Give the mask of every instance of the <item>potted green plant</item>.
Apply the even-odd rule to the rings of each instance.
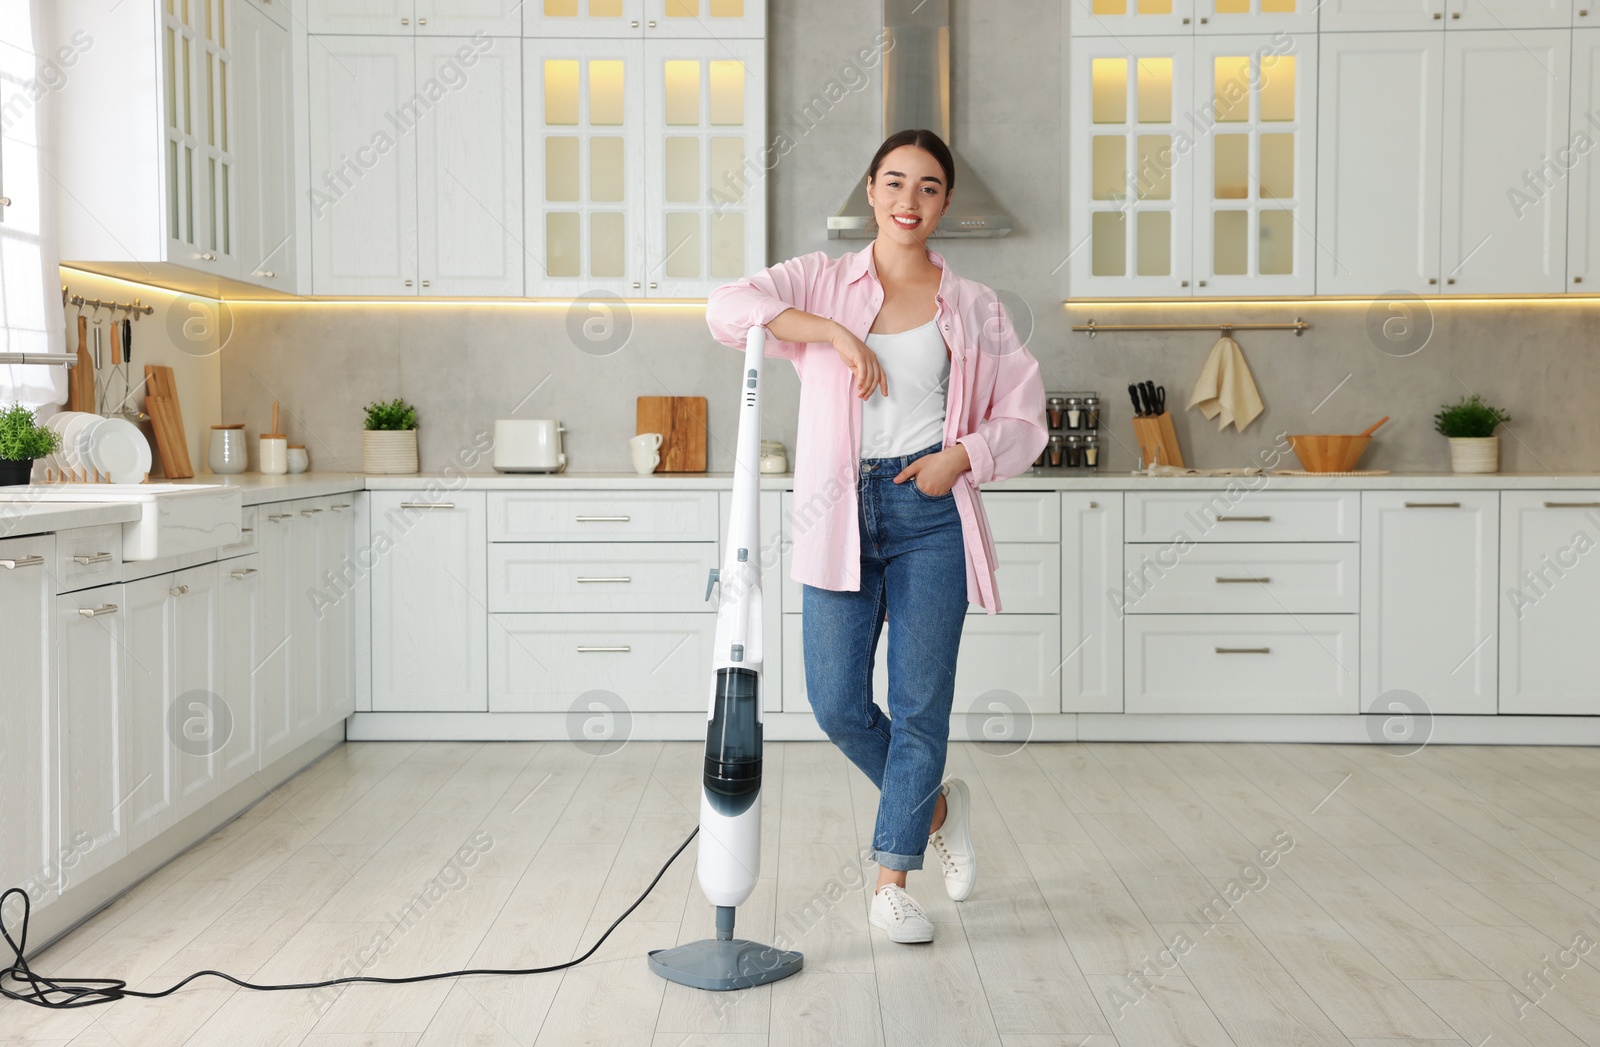
[[[366,408],[365,429],[363,433],[363,471],[367,473],[386,474],[405,474],[418,472],[417,427],[417,410],[401,397],[390,401],[369,403]]]
[[[11,407],[0,412],[0,486],[27,484],[30,479],[34,461],[55,452],[60,444],[60,436],[55,431],[38,423],[32,410],[15,402]]]
[[[1453,472],[1459,473],[1493,473],[1498,471],[1499,438],[1494,431],[1500,424],[1512,420],[1508,413],[1485,402],[1480,395],[1474,393],[1453,404],[1445,404],[1435,416],[1436,430],[1449,439]]]

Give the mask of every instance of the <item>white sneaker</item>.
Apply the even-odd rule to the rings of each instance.
[[[946,888],[950,898],[961,902],[969,897],[975,885],[977,869],[970,823],[970,796],[968,788],[961,779],[951,778],[944,784],[943,791],[947,805],[946,817],[940,828],[929,836],[929,847],[938,857],[943,868]]]
[[[898,943],[919,943],[932,941],[934,932],[933,924],[917,904],[902,887],[890,883],[875,892],[869,914],[869,922],[874,926],[885,930],[889,939]]]

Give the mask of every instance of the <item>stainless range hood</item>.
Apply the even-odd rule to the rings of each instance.
[[[1013,230],[1013,219],[964,161],[950,134],[950,55],[949,0],[884,0],[884,49],[883,119],[884,137],[901,130],[925,128],[935,131],[951,148],[955,161],[955,183],[948,212],[931,238],[982,238],[1006,236]],[[828,236],[834,239],[870,239],[877,235],[863,177],[836,216],[828,219]]]

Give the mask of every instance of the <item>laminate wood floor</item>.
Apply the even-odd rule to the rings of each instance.
[[[1266,744],[1033,744],[1009,753],[953,742],[949,768],[970,783],[981,872],[975,895],[959,906],[946,898],[936,872],[912,875],[911,890],[937,924],[932,945],[893,945],[867,925],[862,846],[870,840],[877,793],[830,744],[768,745],[762,879],[739,915],[739,935],[794,946],[807,955],[801,975],[761,989],[714,995],[665,983],[647,970],[645,951],[711,935],[712,913],[695,884],[693,845],[588,963],[563,973],[278,993],[247,992],[208,978],[171,997],[53,1013],[0,1003],[0,1043],[84,1047],[402,1047],[606,1044],[721,1047],[791,1044],[1329,1047],[1570,1047],[1600,1043],[1600,749],[1430,746],[1402,758],[1369,746]],[[35,959],[40,973],[127,978],[132,988],[163,988],[195,969],[216,968],[259,982],[550,964],[581,954],[632,901],[697,822],[701,745],[635,742],[600,758],[567,743],[344,744]]]

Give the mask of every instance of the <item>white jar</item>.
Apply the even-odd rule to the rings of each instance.
[[[307,449],[302,445],[289,445],[286,450],[286,465],[288,474],[297,474],[306,472],[309,466],[309,459]]]
[[[212,473],[227,475],[243,473],[247,467],[247,454],[245,433],[243,424],[211,426],[208,454],[208,463]]]
[[[285,436],[261,436],[259,443],[259,471],[263,474],[280,475],[287,473],[287,442]]]

